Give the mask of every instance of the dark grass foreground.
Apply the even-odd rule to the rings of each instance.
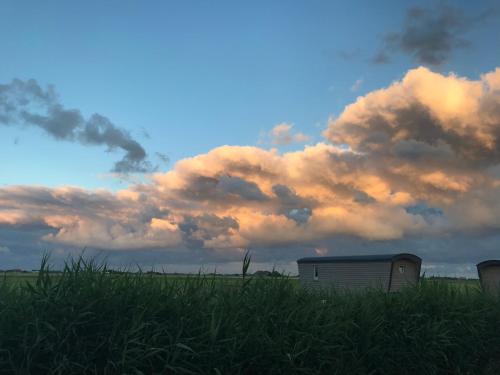
[[[498,300],[486,296],[472,288],[458,288],[442,283],[423,282],[419,287],[388,295],[375,290],[355,295],[307,294],[286,278],[264,279],[247,279],[230,283],[214,278],[200,276],[182,280],[136,274],[112,275],[105,272],[105,267],[80,261],[69,264],[61,276],[50,276],[44,264],[36,284],[20,286],[0,282],[0,374],[11,374],[307,374],[500,374],[500,306]]]

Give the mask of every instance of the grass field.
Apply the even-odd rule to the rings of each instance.
[[[38,272],[4,272],[0,271],[0,280],[8,283],[12,285],[21,285],[26,283],[35,284],[38,277]],[[480,288],[479,279],[464,279],[444,277],[431,277],[426,279],[430,282],[433,282],[445,284],[462,288]],[[183,280],[191,278],[198,277],[198,275],[192,274],[169,274],[157,275],[150,275],[156,278],[164,278],[170,280]],[[221,275],[212,276],[208,275],[202,275],[206,278],[215,278],[218,282],[234,283],[241,279],[241,276],[229,275]],[[297,276],[285,277],[292,284],[298,285],[299,281]],[[59,272],[51,274],[56,278],[61,275]],[[147,273],[143,273],[139,274],[142,276],[151,277]]]
[[[70,264],[60,275],[50,275],[43,266],[37,277],[15,275],[17,281],[5,277],[0,284],[0,374],[327,374],[500,374],[500,300],[482,293],[476,284],[458,287],[448,282],[427,280],[400,293],[388,294],[375,290],[352,294],[331,292],[307,293],[289,278],[261,278],[223,279],[216,277],[167,277],[138,274],[109,275],[101,265],[79,261]]]
[[[214,279],[216,282],[224,284],[238,284],[241,280],[241,276],[215,275],[180,274],[151,275],[143,272],[131,272],[127,275],[131,277],[139,275],[142,277],[151,278],[171,282],[175,280],[177,282],[201,277],[208,279]],[[0,272],[0,283],[5,283],[10,285],[19,287],[28,284],[35,285],[39,276],[39,272]],[[298,277],[287,277],[288,281],[293,284],[298,285]],[[50,276],[55,280],[63,275],[62,273],[56,272],[52,272]],[[113,274],[115,275],[108,275],[109,278],[122,277],[124,275]]]

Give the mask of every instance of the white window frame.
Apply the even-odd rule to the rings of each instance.
[[[318,267],[317,265],[313,265],[313,279],[314,281],[318,281],[319,279],[319,274]]]
[[[406,265],[399,265],[398,270],[399,268],[399,273],[402,274],[404,274],[406,270]]]

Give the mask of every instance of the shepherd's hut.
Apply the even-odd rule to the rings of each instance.
[[[396,291],[407,285],[414,284],[418,282],[420,276],[421,258],[412,254],[402,253],[398,254],[347,256],[323,257],[312,257],[302,258],[297,261],[301,286],[310,289],[321,289],[325,288],[348,289],[381,288],[386,291]]]
[[[500,293],[500,260],[487,260],[477,264],[478,273],[483,290],[493,293],[498,294]]]

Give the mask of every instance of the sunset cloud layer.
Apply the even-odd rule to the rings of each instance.
[[[11,186],[0,188],[0,226],[19,228],[28,231],[38,227],[46,230],[40,239],[45,243],[118,250],[159,249],[172,250],[207,249],[218,252],[240,252],[242,248],[268,248],[300,245],[324,253],[324,242],[347,236],[367,241],[388,241],[417,236],[439,236],[500,230],[500,134],[500,69],[483,75],[477,80],[435,73],[425,68],[411,70],[399,81],[357,99],[336,118],[331,119],[324,133],[326,140],[298,151],[285,153],[251,146],[221,146],[201,155],[179,161],[169,172],[153,174],[149,183],[137,184],[115,194],[107,191],[89,191],[73,187],[51,188],[27,186]]]

